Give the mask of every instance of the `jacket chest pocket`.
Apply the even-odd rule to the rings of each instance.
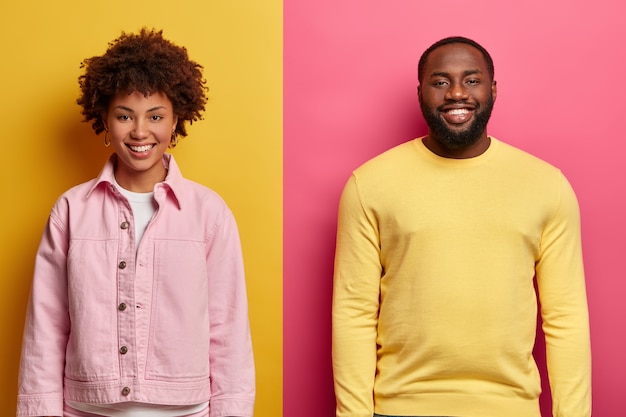
[[[173,240],[155,241],[153,297],[146,367],[146,378],[168,380],[181,378],[186,379],[201,379],[209,376],[209,323],[206,254],[206,246],[204,242]]]
[[[78,381],[113,380],[119,377],[119,366],[116,342],[117,329],[116,304],[117,291],[116,282],[116,267],[117,243],[112,240],[75,240],[70,243],[67,262],[69,313],[72,325],[66,350],[66,365],[65,374],[70,379]]]

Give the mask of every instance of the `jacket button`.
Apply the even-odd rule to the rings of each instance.
[[[124,303],[120,303],[118,307],[118,310],[123,311],[127,308],[127,305]]]
[[[122,354],[126,354],[128,352],[128,348],[126,346],[122,346],[119,351]]]
[[[126,265],[127,265],[125,261],[121,261],[118,266],[119,266],[120,269],[125,269]]]
[[[125,387],[122,389],[122,393],[124,396],[128,396],[129,395],[131,390],[130,389],[129,387]]]
[[[129,223],[127,221],[123,221],[125,222],[122,222],[120,226],[122,230],[123,228],[124,230],[129,228]]]

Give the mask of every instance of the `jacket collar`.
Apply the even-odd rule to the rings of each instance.
[[[172,155],[167,153],[163,155],[163,164],[167,171],[166,177],[164,181],[156,184],[154,190],[155,199],[160,203],[162,198],[171,197],[172,201],[176,204],[179,209],[181,208],[181,198],[184,186],[184,179]],[[114,168],[117,161],[117,156],[114,152],[110,157],[98,176],[96,178],[94,184],[87,193],[87,198],[96,189],[104,185],[108,187],[114,187]]]

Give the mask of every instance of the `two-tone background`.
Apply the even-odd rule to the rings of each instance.
[[[83,122],[76,101],[81,60],[104,52],[108,43],[124,31],[133,32],[144,26],[163,29],[166,37],[187,48],[191,57],[203,65],[210,90],[205,120],[194,124],[173,153],[186,176],[218,191],[232,208],[240,227],[247,275],[251,321],[257,368],[257,417],[332,417],[334,408],[330,359],[330,305],[336,212],[339,194],[352,169],[379,152],[426,132],[416,98],[416,66],[420,53],[433,42],[448,35],[470,36],[486,46],[495,60],[498,97],[488,133],[559,166],[573,183],[581,206],[592,337],[594,417],[626,416],[623,377],[626,373],[626,216],[626,143],[624,107],[626,96],[626,27],[623,23],[626,7],[621,0],[528,0],[523,2],[443,0],[429,2],[413,0],[215,0],[82,2],[70,0],[52,2],[4,0],[0,4],[0,195],[0,332],[0,416],[14,416],[17,374],[22,328],[36,249],[51,206],[62,191],[97,174],[110,152]],[[541,401],[545,417],[551,416],[548,387]],[[542,347],[536,350],[542,364]]]

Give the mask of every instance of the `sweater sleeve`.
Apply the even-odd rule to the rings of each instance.
[[[57,211],[53,210],[46,226],[36,257],[33,281],[29,300],[22,347],[18,387],[17,416],[63,416],[63,382],[65,354],[70,325],[68,312],[66,263],[68,246],[64,222],[58,215]],[[57,210],[63,204],[57,204]]]
[[[377,359],[376,344],[381,273],[380,250],[378,227],[373,215],[367,213],[364,207],[358,191],[357,181],[354,174],[345,186],[341,199],[339,208],[333,296],[332,328],[332,358],[338,417],[371,417],[374,410],[373,393]]]
[[[253,415],[255,395],[255,370],[249,324],[245,277],[240,243],[237,226],[230,210],[225,209],[222,223],[217,227],[207,255],[207,269],[209,278],[210,356],[211,387],[210,410],[210,417],[221,417],[226,416],[249,417]]]
[[[540,255],[536,267],[536,273],[546,345],[548,372],[552,394],[553,412],[554,417],[589,417],[591,413],[591,362],[588,315],[580,232],[580,218],[578,204],[574,192],[566,179],[562,176],[560,199],[554,215],[545,226],[541,242]]]

